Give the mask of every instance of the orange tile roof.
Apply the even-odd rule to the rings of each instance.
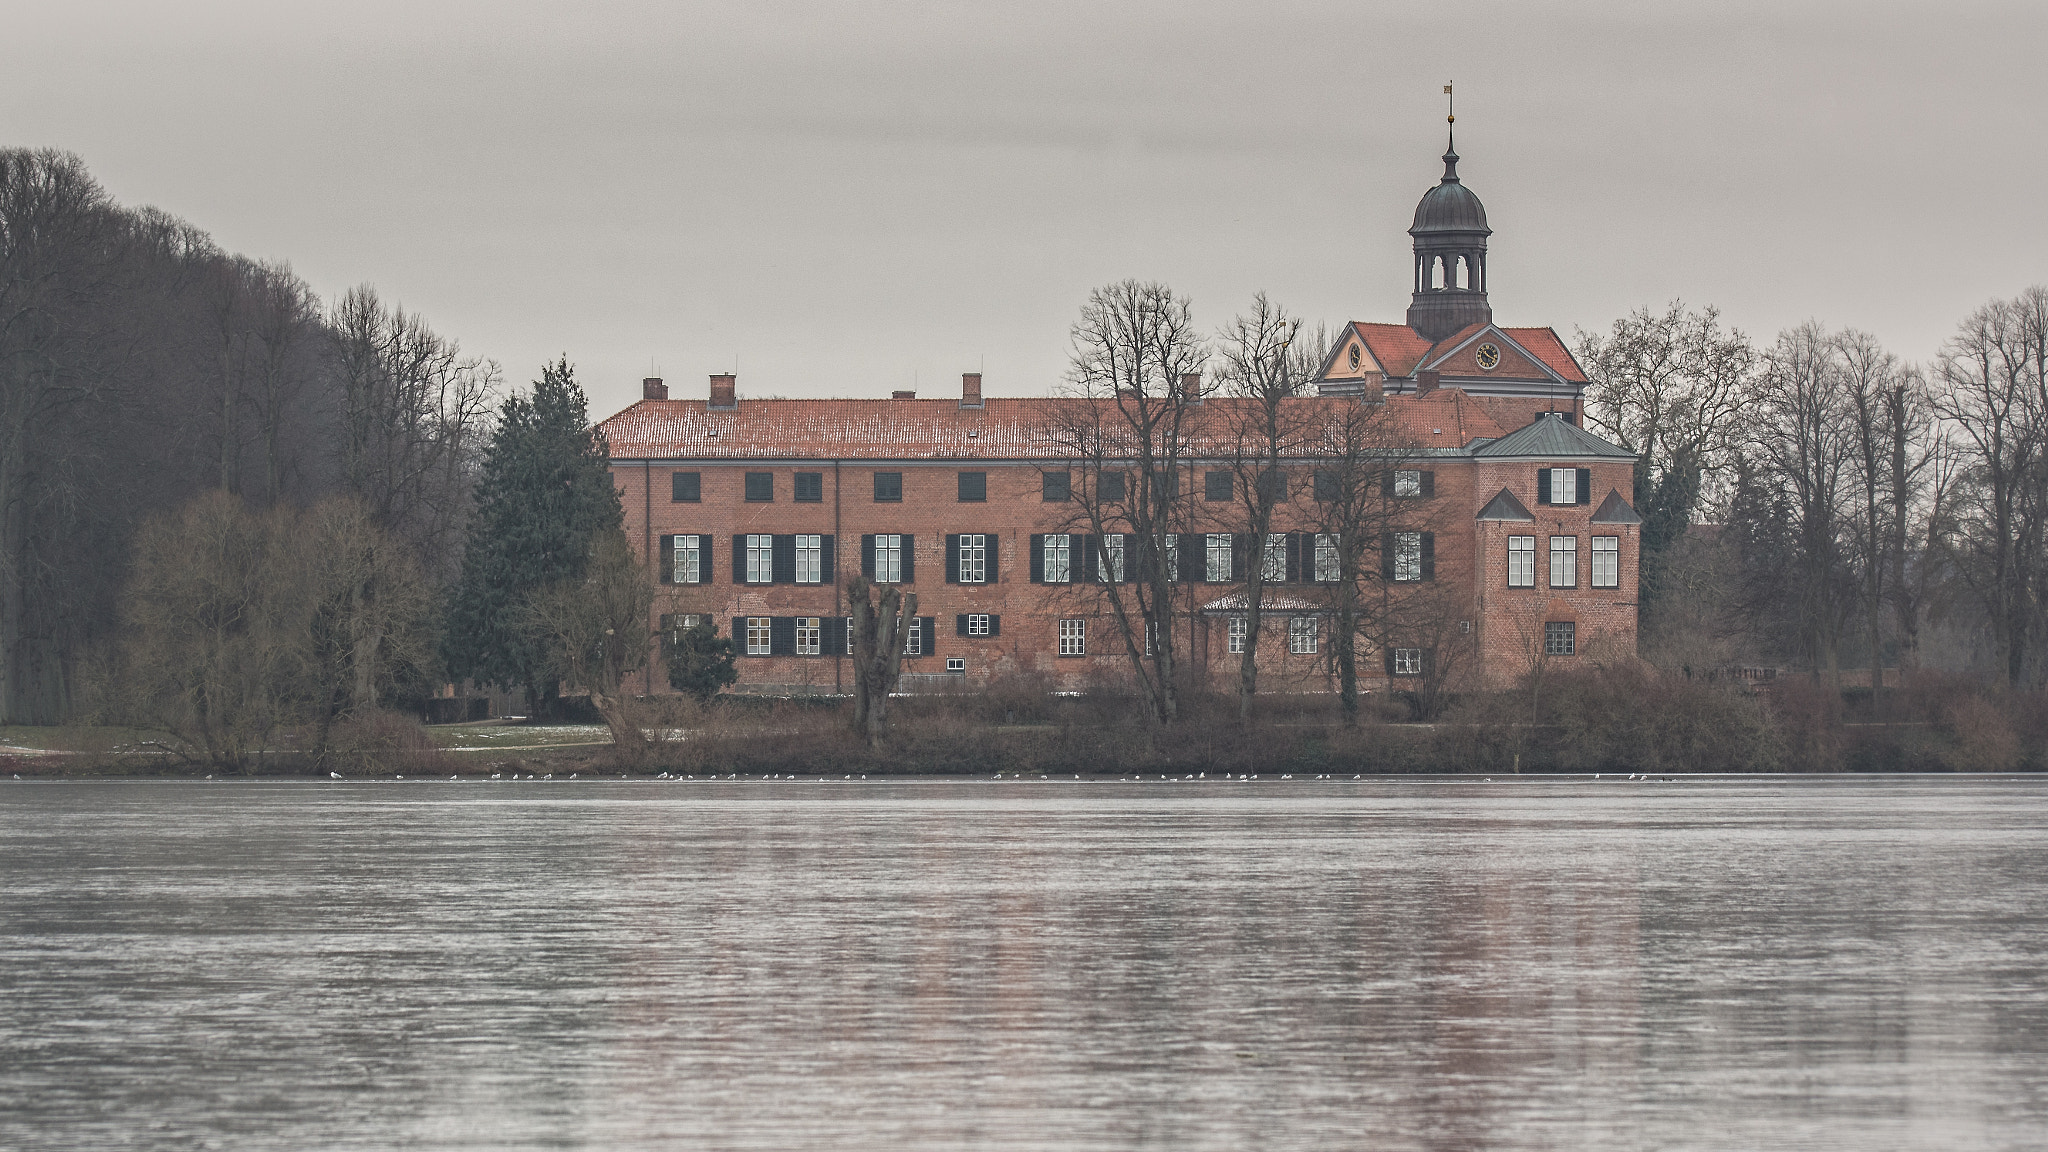
[[[893,460],[1068,459],[1073,452],[1055,435],[1062,407],[1078,401],[1048,398],[987,400],[981,409],[961,409],[957,400],[741,399],[737,411],[710,411],[704,400],[641,400],[600,423],[614,459],[889,459]],[[1472,399],[1456,389],[1442,389],[1424,397],[1389,397],[1386,410],[1395,438],[1426,450],[1461,449],[1477,438],[1502,436],[1501,427]],[[1197,408],[1189,428],[1192,454],[1206,458],[1226,454],[1230,417],[1245,401],[1216,397]],[[1304,397],[1288,402],[1312,412],[1320,407],[1333,413],[1358,401],[1344,398]]]
[[[1553,328],[1505,328],[1501,330],[1568,381],[1581,384],[1589,381],[1566,346]]]
[[[1404,324],[1353,322],[1351,327],[1362,339],[1388,375],[1398,377],[1408,376],[1433,347],[1432,343],[1412,328]]]

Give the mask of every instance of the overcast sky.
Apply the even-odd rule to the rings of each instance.
[[[742,395],[952,395],[962,371],[983,369],[992,394],[1043,394],[1064,370],[1068,325],[1091,287],[1127,276],[1169,282],[1214,328],[1261,290],[1312,321],[1400,320],[1408,300],[1408,227],[1415,201],[1441,173],[1444,82],[1457,81],[1461,173],[1489,209],[1491,301],[1503,324],[1603,328],[1630,308],[1672,299],[1711,304],[1760,339],[1807,318],[1871,330],[1906,358],[1925,359],[1978,303],[2047,280],[2048,3],[1925,3],[1101,3],[731,2],[358,0],[348,3],[12,3],[0,87],[0,143],[74,150],[122,203],[162,207],[249,256],[286,259],[325,296],[366,281],[525,383],[552,354],[568,353],[601,416],[638,396],[638,379],[657,366],[678,397],[701,396],[707,373],[739,367]]]

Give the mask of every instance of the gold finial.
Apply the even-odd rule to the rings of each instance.
[[[1454,83],[1446,83],[1442,89],[1448,98],[1449,112],[1447,122],[1455,124],[1455,108]]]

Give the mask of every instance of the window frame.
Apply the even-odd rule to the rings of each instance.
[[[904,474],[899,471],[888,472],[875,470],[872,474],[873,495],[872,503],[899,503],[903,501],[903,486]]]
[[[774,502],[774,475],[772,471],[759,472],[749,471],[744,474],[744,502],[757,503],[767,503]]]
[[[1287,579],[1287,533],[1267,533],[1265,537],[1264,547],[1260,558],[1261,580],[1266,583],[1285,583]]]
[[[812,616],[806,617],[800,616],[795,618],[795,656],[818,656],[823,654],[823,617]]]
[[[1205,537],[1204,554],[1204,583],[1228,583],[1232,581],[1234,538],[1231,533],[1206,533]]]
[[[793,483],[793,502],[802,502],[819,503],[823,502],[823,472],[794,472]],[[813,490],[811,494],[806,494],[807,485]]]
[[[1576,655],[1576,621],[1544,621],[1543,654],[1547,657]]]
[[[1392,497],[1399,499],[1413,499],[1423,497],[1422,469],[1397,469],[1392,472]],[[1412,490],[1409,488],[1412,477]]]
[[[1072,541],[1076,538],[1071,533],[1049,533],[1042,537],[1041,553],[1042,579],[1044,583],[1071,583],[1073,571],[1072,556]],[[1056,555],[1058,568],[1054,568]]]
[[[903,534],[874,534],[875,583],[902,584],[902,546]],[[884,541],[888,541],[886,552]]]
[[[746,617],[745,654],[749,656],[768,656],[772,654],[772,617],[751,617]]]
[[[1102,538],[1098,554],[1098,571],[1096,577],[1098,583],[1124,583],[1125,545],[1126,535],[1122,533],[1108,533]]]
[[[1243,653],[1245,649],[1245,642],[1248,629],[1248,620],[1244,614],[1233,614],[1227,618],[1227,652],[1234,655]]]
[[[1069,470],[1046,470],[1041,472],[1041,502],[1056,503],[1071,501],[1071,474]]]
[[[672,583],[683,584],[705,584],[703,558],[704,550],[702,542],[705,538],[702,534],[678,534],[672,537]],[[687,570],[685,566],[686,549],[683,541],[690,541],[687,550]]]
[[[1294,655],[1317,655],[1319,650],[1319,632],[1318,619],[1315,615],[1291,615],[1288,620],[1288,636],[1289,654]]]
[[[793,582],[797,584],[823,584],[823,534],[796,534],[794,538],[795,570]]]
[[[958,553],[957,582],[961,584],[988,584],[987,539],[990,534],[984,533],[957,533]],[[973,577],[969,575],[970,539],[979,542],[974,545],[979,554],[972,558],[976,566]]]
[[[1423,649],[1417,648],[1393,648],[1392,652],[1393,656],[1393,670],[1391,675],[1399,677],[1420,677],[1424,675]]]
[[[1058,656],[1063,657],[1086,657],[1086,618],[1061,618],[1058,622]]]
[[[987,503],[987,471],[966,471],[957,472],[957,503]]]
[[[1619,535],[1603,536],[1596,535],[1591,537],[1590,561],[1590,587],[1602,589],[1616,589],[1620,588]]]
[[[774,583],[773,534],[745,534],[744,583],[750,585],[765,585]]]
[[[1341,533],[1314,533],[1313,537],[1311,570],[1313,583],[1335,584],[1342,580]]]
[[[1537,588],[1536,535],[1508,535],[1507,573],[1507,588]],[[1518,558],[1521,563],[1523,570],[1518,573]]]
[[[1391,534],[1393,541],[1393,583],[1422,583],[1424,578],[1424,564],[1423,531],[1398,531]],[[1412,553],[1407,545],[1412,539]]]
[[[1549,539],[1548,587],[1552,589],[1575,589],[1577,585],[1577,535],[1552,535]],[[1561,566],[1565,580],[1560,582]]]
[[[985,638],[991,635],[991,613],[967,613],[967,636]]]

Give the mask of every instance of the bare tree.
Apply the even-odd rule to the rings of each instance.
[[[909,631],[916,618],[917,594],[891,585],[882,587],[878,604],[873,597],[873,587],[865,577],[856,575],[847,584],[847,598],[852,617],[852,659],[855,681],[853,726],[871,748],[878,744],[886,731],[888,701],[900,681],[901,661]]]
[[[1839,640],[1854,598],[1843,549],[1843,515],[1855,446],[1841,345],[1816,323],[1808,323],[1783,333],[1766,355],[1766,365],[1752,396],[1758,417],[1754,430],[1757,455],[1791,497],[1796,533],[1793,568],[1801,653],[1818,678],[1823,671],[1839,683]]]
[[[316,506],[302,517],[295,533],[316,599],[312,623],[320,721],[319,746],[324,750],[329,722],[341,714],[364,715],[380,706],[392,690],[400,685],[422,686],[434,657],[429,623],[435,600],[409,549],[378,527],[361,504],[348,497],[336,497]]]
[[[499,375],[496,363],[462,356],[456,344],[434,333],[420,316],[383,304],[369,286],[351,289],[336,306],[330,319],[340,377],[342,402],[339,471],[343,490],[363,502],[377,522],[412,546],[432,577],[445,580],[458,558],[461,533],[469,507],[469,488],[489,426]]]
[[[1176,624],[1186,611],[1177,605],[1181,537],[1188,526],[1187,503],[1181,488],[1208,350],[1195,329],[1189,303],[1162,284],[1126,280],[1093,291],[1074,327],[1067,398],[1052,409],[1048,434],[1081,473],[1072,490],[1074,520],[1099,552],[1099,570],[1113,577],[1091,584],[1105,599],[1134,678],[1158,724],[1170,724],[1179,716],[1179,669],[1176,662]]]
[[[1389,498],[1394,474],[1416,450],[1385,404],[1335,398],[1321,405],[1323,419],[1314,439],[1310,519],[1316,528],[1300,560],[1305,578],[1324,587],[1332,621],[1330,652],[1345,725],[1356,726],[1358,710],[1358,649],[1361,641],[1383,645],[1394,619],[1389,547],[1397,511]]]
[[[2023,305],[2001,299],[1978,308],[1943,348],[1937,367],[1936,410],[1969,453],[1955,503],[1958,571],[1982,605],[2008,682],[2016,687],[2027,683],[2038,581],[2034,573],[2043,525],[2028,492],[2042,463],[2043,428],[2037,400],[2039,389],[2031,318]]]
[[[1300,338],[1301,323],[1260,292],[1248,312],[1237,317],[1221,335],[1219,381],[1232,400],[1217,431],[1232,472],[1233,507],[1227,524],[1244,543],[1244,629],[1237,688],[1239,721],[1252,720],[1259,679],[1259,647],[1263,629],[1266,585],[1287,578],[1287,535],[1271,530],[1299,496],[1283,465],[1308,455],[1323,424],[1314,405],[1290,403],[1305,395],[1325,358],[1328,342]]]
[[[646,736],[632,714],[625,684],[648,661],[655,634],[647,627],[657,591],[646,566],[635,557],[623,532],[615,527],[597,533],[584,579],[559,582],[538,591],[528,604],[527,622],[572,683],[588,691],[593,705],[609,727],[615,751],[623,758],[634,759],[645,750]]]

